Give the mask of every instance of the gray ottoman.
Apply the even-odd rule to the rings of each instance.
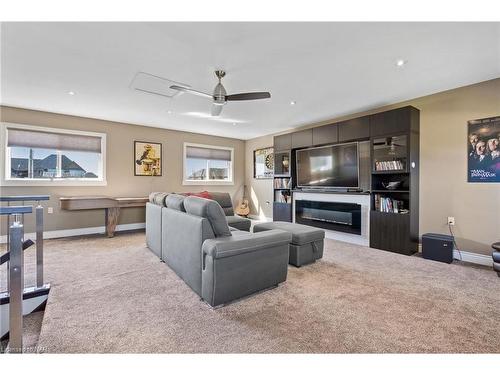
[[[324,245],[325,231],[321,229],[300,224],[276,221],[277,222],[272,222],[262,223],[254,225],[253,229],[253,233],[275,229],[286,231],[292,234],[292,241],[289,247],[289,264],[299,267],[303,265],[315,262],[318,259],[322,258]]]

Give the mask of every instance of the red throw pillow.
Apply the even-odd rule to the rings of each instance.
[[[211,194],[207,191],[201,191],[203,192],[193,193],[189,193],[191,192],[185,193],[182,195],[191,196],[195,196],[207,199],[212,199],[212,198]]]

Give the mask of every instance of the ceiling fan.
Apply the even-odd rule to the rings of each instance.
[[[211,116],[219,116],[224,105],[229,101],[236,101],[251,100],[266,99],[271,97],[270,92],[261,92],[241,93],[228,95],[224,87],[221,82],[221,79],[227,74],[222,70],[216,70],[215,73],[219,81],[215,87],[213,94],[206,93],[189,88],[176,85],[169,86],[172,89],[203,97],[212,100]]]

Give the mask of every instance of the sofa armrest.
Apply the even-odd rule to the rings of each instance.
[[[148,248],[156,255],[161,259],[161,255],[162,225],[162,206],[148,202],[146,204],[146,243]]]
[[[202,278],[202,299],[212,306],[219,306],[269,288],[274,287],[286,280],[288,267],[289,253],[289,244],[291,240],[291,233],[279,230],[271,230],[258,233],[234,232],[232,236],[205,240],[202,246],[203,255]]]
[[[291,241],[291,234],[281,230],[272,230],[258,233],[237,232],[239,234],[227,237],[221,237],[204,241],[202,248],[204,256],[208,255],[215,259],[218,259],[261,250],[272,247],[290,243]]]

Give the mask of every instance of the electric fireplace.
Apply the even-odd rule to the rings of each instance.
[[[295,222],[301,224],[313,226],[325,229],[332,230],[354,234],[361,235],[361,204],[338,202],[328,202],[304,200],[295,200]]]

